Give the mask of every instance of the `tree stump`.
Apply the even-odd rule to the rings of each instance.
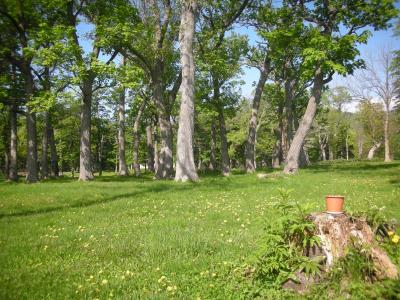
[[[325,271],[328,272],[339,258],[344,257],[347,249],[356,243],[361,246],[365,247],[369,249],[369,254],[374,265],[376,279],[380,280],[385,278],[394,279],[398,278],[398,271],[396,265],[393,264],[384,250],[380,248],[375,239],[374,234],[364,218],[354,218],[350,217],[345,214],[333,215],[326,213],[312,213],[309,217],[315,225],[316,229],[315,233],[321,240],[321,247],[314,247],[311,249],[305,249],[304,254],[310,257],[322,256],[325,257]],[[295,290],[301,293],[308,289],[313,283],[317,282],[321,278],[309,278],[303,273],[299,271],[296,273],[299,283],[290,280],[284,284],[284,288]]]
[[[377,279],[382,279],[387,278],[394,279],[398,277],[398,272],[397,268],[392,262],[384,250],[380,248],[374,238],[374,234],[364,218],[351,218],[345,214],[333,215],[325,213],[314,213],[309,216],[316,227],[316,234],[321,240],[321,248],[319,249],[326,258],[326,264],[327,270],[332,267],[335,261],[340,257],[344,257],[346,253],[346,249],[354,243],[357,243],[370,249],[371,258],[374,264]]]

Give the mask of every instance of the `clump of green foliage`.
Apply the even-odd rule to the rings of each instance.
[[[313,298],[317,295],[327,299],[337,296],[351,295],[362,298],[398,299],[400,284],[399,280],[376,281],[374,266],[368,246],[362,245],[354,241],[353,245],[347,249],[347,255],[336,262],[333,268],[327,271],[323,268],[324,257],[320,256],[311,258],[305,255],[310,248],[320,246],[320,240],[315,234],[315,225],[307,216],[311,208],[291,199],[292,190],[278,189],[279,193],[278,202],[272,207],[277,210],[276,217],[266,228],[266,234],[261,244],[261,248],[257,251],[238,269],[237,265],[230,267],[231,277],[241,288],[236,290],[245,298],[263,298],[272,299],[278,297],[297,297],[294,291],[284,289],[283,284],[289,280],[299,283],[298,275],[301,273],[318,279],[312,288],[302,295],[305,298]],[[365,218],[375,233],[379,244],[385,249],[395,264],[399,266],[400,248],[396,237],[400,229],[396,229],[394,221],[389,221],[385,218],[382,208],[372,207],[366,211],[350,213],[352,218]]]
[[[318,237],[314,235],[315,227],[311,220],[307,218],[306,207],[298,202],[290,199],[291,190],[279,189],[280,202],[275,207],[280,213],[273,223],[267,226],[267,233],[263,245],[257,254],[254,262],[253,273],[254,279],[264,282],[277,287],[289,280],[297,281],[296,272],[305,272],[306,275],[318,275],[320,272],[320,262],[319,258],[310,258],[303,255],[305,249],[309,249],[315,246],[320,246],[320,241]]]

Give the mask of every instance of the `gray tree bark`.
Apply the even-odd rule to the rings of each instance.
[[[58,158],[55,140],[54,135],[54,129],[52,125],[52,121],[50,121],[49,124],[49,136],[50,156],[50,162],[51,176],[54,177],[58,177],[59,175]]]
[[[159,159],[158,142],[158,135],[156,127],[154,130],[154,170],[156,174],[158,173],[159,163]]]
[[[216,127],[215,122],[216,121],[212,120],[211,127],[211,133],[210,158],[209,169],[212,171],[216,170],[217,167],[216,162]]]
[[[381,147],[382,143],[380,140],[379,142],[375,142],[373,146],[371,148],[368,153],[367,158],[369,160],[373,159],[375,154],[375,151]]]
[[[3,172],[5,180],[9,181],[10,167],[10,122],[6,122],[2,127],[2,129],[1,136],[3,140],[4,152],[4,167]],[[11,114],[11,107],[7,112],[6,119],[9,119]]]
[[[139,108],[137,115],[135,119],[133,130],[133,135],[134,139],[133,144],[134,145],[133,150],[133,163],[135,176],[139,176],[141,175],[139,159],[139,152],[140,136],[139,127],[142,115],[146,104],[147,103],[144,99]]]
[[[280,168],[281,158],[280,160],[281,154],[281,144],[279,139],[277,139],[274,149],[274,151],[272,159],[272,166],[275,170],[276,169]]]
[[[157,179],[161,179],[170,178],[173,176],[173,158],[172,151],[173,147],[172,126],[171,124],[169,110],[165,102],[164,95],[163,85],[161,79],[161,70],[156,70],[154,78],[155,82],[153,83],[154,91],[154,100],[156,105],[158,116],[158,120],[160,131],[160,135],[161,149],[160,147],[158,166],[156,176]]]
[[[90,79],[83,82],[81,103],[80,124],[80,161],[79,176],[79,180],[83,181],[92,180],[94,177],[92,172],[91,151],[91,123],[92,89],[93,81],[94,80]]]
[[[149,171],[153,172],[155,171],[154,162],[154,149],[153,138],[152,136],[153,134],[151,125],[147,125],[149,126],[146,126],[146,131],[147,149],[147,155],[148,159],[147,159]]]
[[[12,98],[12,103],[10,109],[10,145],[9,166],[9,174],[8,179],[12,181],[18,181],[17,164],[17,109],[16,100]]]
[[[192,47],[195,27],[195,13],[197,8],[196,1],[190,0],[182,2],[182,8],[180,30],[179,36],[182,70],[182,77],[181,90],[182,94],[181,101],[179,119],[179,123],[177,139],[177,155],[175,181],[198,181],[198,177],[194,160],[193,147],[194,121],[194,75],[195,67]]]
[[[260,77],[256,87],[255,94],[253,100],[251,117],[249,123],[249,127],[246,145],[245,150],[245,157],[246,169],[247,173],[252,173],[256,170],[255,159],[256,134],[257,122],[259,108],[262,95],[265,84],[268,77],[269,67],[269,60],[267,56],[264,59],[263,65],[260,70]]]
[[[333,148],[330,144],[329,149],[329,159],[330,161],[334,160],[334,153]]]
[[[305,144],[303,144],[300,150],[299,163],[299,167],[302,168],[308,166],[310,163],[309,159],[308,154],[304,145]]]
[[[43,179],[47,179],[49,174],[48,169],[48,146],[49,126],[49,112],[46,111],[44,114],[44,124],[42,140],[42,147],[41,168],[41,178]]]
[[[27,108],[26,118],[27,134],[27,163],[26,161],[27,170],[26,181],[29,183],[34,183],[38,181],[38,166],[37,143],[36,136],[37,138],[36,129],[36,113],[32,111],[32,107],[28,105]],[[33,94],[33,80],[30,68],[30,64],[28,62],[24,68],[25,78],[25,85],[26,103],[28,104]]]
[[[299,168],[299,160],[300,152],[302,148],[305,138],[309,131],[316,112],[317,106],[320,100],[323,84],[323,74],[320,68],[315,72],[314,84],[311,97],[309,99],[306,111],[297,129],[288,153],[284,169],[284,174],[293,174],[297,172]]]
[[[358,140],[358,159],[362,159],[363,153],[363,148],[364,142],[363,137],[359,137]]]
[[[384,128],[384,140],[385,152],[385,156],[384,161],[386,162],[390,162],[392,161],[390,155],[390,149],[389,130],[389,117],[390,109],[388,105],[386,105],[385,113]],[[385,103],[390,103],[390,101],[385,101]]]
[[[218,116],[220,129],[221,149],[221,167],[223,176],[229,176],[230,174],[230,163],[228,149],[228,144],[227,140],[226,129],[225,120],[222,107],[220,108],[218,112]]]
[[[319,132],[318,136],[320,151],[320,160],[325,161],[326,161],[326,137],[321,137],[321,135]]]
[[[118,139],[119,161],[119,170],[118,175],[121,176],[125,176],[129,175],[129,172],[126,164],[125,145],[125,88],[122,88],[119,98],[118,109],[119,122],[118,123]],[[125,59],[123,59],[123,64],[125,64]]]
[[[296,80],[289,78],[287,78],[285,82],[285,100],[286,124],[286,134],[287,148],[289,149],[293,139],[293,133],[295,126],[295,115],[293,110],[294,100],[295,95],[294,94],[294,90],[296,82]]]

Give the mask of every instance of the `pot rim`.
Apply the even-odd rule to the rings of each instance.
[[[343,198],[344,200],[345,196],[339,195],[338,195],[326,195],[325,198]]]

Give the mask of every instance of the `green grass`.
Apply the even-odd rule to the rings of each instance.
[[[173,297],[186,299],[207,298],[238,298],[233,292],[229,294],[229,281],[224,289],[219,283],[225,280],[224,266],[239,263],[257,250],[264,233],[265,224],[273,222],[276,212],[271,206],[278,201],[278,188],[293,189],[292,198],[310,204],[310,211],[324,210],[324,194],[342,194],[346,196],[346,210],[364,210],[371,206],[386,207],[384,211],[387,217],[400,219],[400,162],[387,164],[379,163],[349,162],[347,163],[319,165],[303,170],[297,176],[257,179],[255,175],[236,174],[226,178],[214,175],[203,175],[200,183],[177,183],[170,181],[153,181],[150,176],[122,178],[107,174],[91,182],[84,183],[68,178],[63,178],[30,185],[23,183],[0,183],[0,299],[68,299],[149,298],[162,299]]]

